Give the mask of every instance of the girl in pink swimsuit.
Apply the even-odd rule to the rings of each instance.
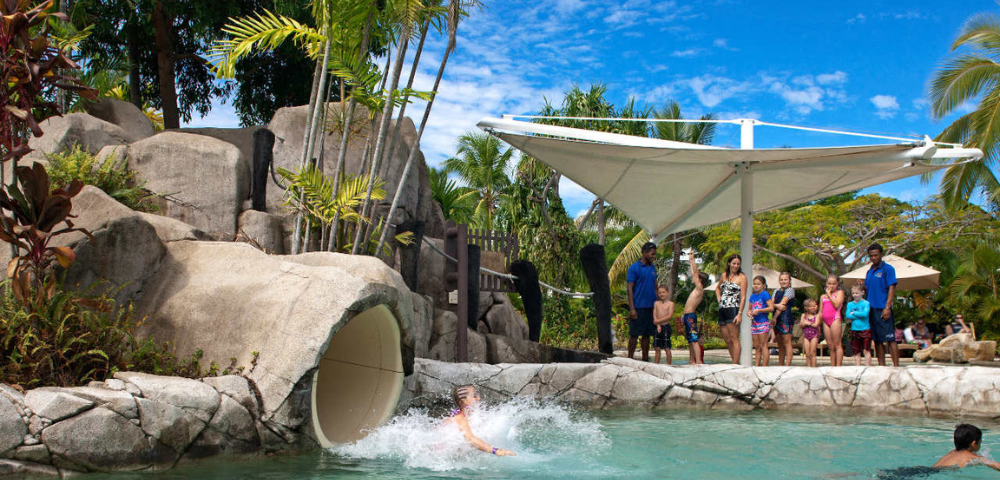
[[[823,324],[824,337],[829,345],[831,366],[841,366],[843,359],[842,330],[843,323],[840,311],[845,302],[845,295],[840,286],[840,281],[838,275],[830,275],[827,280],[824,293],[821,298],[821,316]]]
[[[801,317],[800,323],[803,329],[803,345],[802,350],[806,353],[807,366],[812,367],[816,367],[816,351],[818,343],[820,320],[817,314],[818,308],[816,301],[810,298],[805,300],[802,304],[805,312]]]

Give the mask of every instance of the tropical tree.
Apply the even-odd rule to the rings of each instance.
[[[1000,19],[994,14],[979,14],[969,19],[962,27],[951,47],[952,54],[937,72],[931,82],[930,93],[933,118],[941,119],[968,102],[977,102],[977,109],[956,119],[936,139],[940,141],[958,143],[984,151],[984,158],[980,161],[961,163],[949,167],[945,172],[940,185],[941,194],[948,205],[964,202],[978,192],[985,194],[987,201],[996,209],[1000,204],[1000,183],[996,174],[1000,164],[1000,75]],[[961,54],[956,51],[963,47],[968,47]]]
[[[484,132],[469,132],[460,137],[456,156],[445,161],[444,166],[446,172],[455,174],[471,189],[478,193],[478,200],[474,212],[474,224],[486,229],[493,229],[495,216],[502,196],[511,183],[507,173],[514,151],[511,147],[504,148],[500,140]]]
[[[948,286],[947,290],[951,298],[976,316],[983,330],[988,329],[995,332],[1000,325],[1000,242],[994,240],[981,243],[964,256],[957,275]]]
[[[475,207],[478,203],[478,192],[467,187],[460,187],[454,180],[450,179],[444,170],[432,167],[428,168],[429,176],[429,182],[433,198],[441,206],[445,219],[460,223],[467,224],[471,222],[475,211]]]

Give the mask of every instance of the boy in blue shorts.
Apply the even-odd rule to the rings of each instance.
[[[698,330],[698,321],[696,312],[703,299],[705,286],[709,280],[708,275],[698,270],[694,252],[692,250],[689,255],[689,260],[692,280],[694,284],[694,288],[686,301],[683,313],[682,320],[685,332],[685,336],[689,346],[690,364],[699,364],[704,363],[703,359],[704,349],[700,342],[701,341]]]

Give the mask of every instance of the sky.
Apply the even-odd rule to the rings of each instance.
[[[828,2],[727,0],[619,1],[595,0],[483,0],[484,5],[459,26],[457,49],[450,58],[421,146],[429,166],[437,166],[455,153],[458,136],[473,130],[481,118],[506,114],[536,114],[547,99],[556,105],[573,85],[607,84],[609,101],[619,106],[630,97],[659,109],[669,100],[678,101],[686,118],[712,113],[721,118],[752,118],[774,122],[894,135],[936,135],[955,118],[973,107],[965,104],[953,115],[937,121],[930,116],[927,83],[945,59],[964,21],[980,12],[1000,13],[993,0],[909,1],[844,1]],[[884,143],[877,140],[769,128],[755,130],[755,147],[792,147]],[[925,185],[916,177],[864,190],[909,201],[922,201],[937,191],[937,179]],[[430,90],[446,43],[444,38],[430,39],[420,63],[415,89]],[[565,178],[559,188],[570,216],[584,213],[594,196]],[[237,127],[239,123],[229,105],[216,105],[208,116],[190,122],[191,126]],[[739,147],[738,126],[720,126],[714,145]],[[407,115],[419,122],[423,104],[408,106]]]

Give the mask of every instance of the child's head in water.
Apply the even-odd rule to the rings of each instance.
[[[982,431],[976,426],[969,424],[961,424],[956,427],[954,434],[954,439],[955,449],[959,451],[964,450],[974,453],[978,451],[981,445]]]
[[[461,385],[454,388],[452,394],[452,398],[457,408],[464,411],[467,408],[475,406],[479,403],[480,398],[474,386],[470,385]]]

